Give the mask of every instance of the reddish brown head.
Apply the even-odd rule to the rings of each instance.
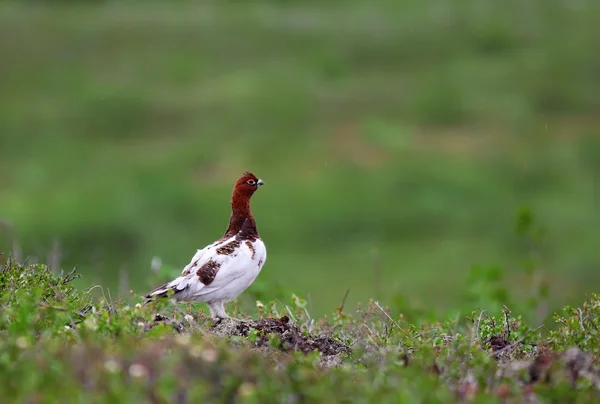
[[[236,182],[234,186],[233,192],[233,196],[239,195],[247,197],[249,199],[258,188],[265,183],[249,171],[245,171],[242,175]]]
[[[250,208],[250,199],[259,186],[263,185],[265,183],[250,172],[244,172],[240,178],[236,182],[234,186],[231,200],[232,212],[228,228],[224,236],[225,238],[233,236],[239,232],[248,217],[253,224],[254,220]]]

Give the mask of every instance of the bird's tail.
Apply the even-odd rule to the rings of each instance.
[[[156,288],[149,292],[144,296],[145,302],[144,300],[144,304],[154,301],[158,299],[168,297],[171,291],[175,292],[175,290],[167,284],[165,284],[161,286]]]

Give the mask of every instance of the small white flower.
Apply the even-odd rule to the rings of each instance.
[[[138,302],[135,306],[136,309],[141,309],[142,307],[143,306],[139,303]]]
[[[148,369],[144,366],[140,364],[132,364],[129,368],[129,373],[132,377],[139,378],[147,377],[149,372],[148,373]]]
[[[193,323],[194,321],[194,320],[193,316],[192,316],[188,314],[184,316],[184,319],[190,323]]]

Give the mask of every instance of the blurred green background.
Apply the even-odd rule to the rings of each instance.
[[[546,229],[539,266],[549,284],[552,304],[581,300],[581,295],[600,287],[600,205],[598,176],[600,172],[600,3],[596,0],[564,1],[469,0],[285,1],[187,1],[2,2],[0,13],[0,250],[67,268],[77,265],[84,276],[81,285],[102,284],[115,295],[130,288],[141,294],[158,282],[149,265],[155,255],[177,274],[196,251],[222,235],[228,222],[231,186],[243,170],[251,170],[267,183],[253,198],[253,210],[268,251],[267,265],[246,296],[269,300],[291,293],[310,297],[313,313],[331,312],[349,287],[348,306],[372,297],[386,303],[401,296],[432,308],[460,307],[468,273],[474,265],[498,264],[512,289],[525,295],[528,287],[521,264],[529,248],[515,232],[515,215],[520,206],[529,206]]]

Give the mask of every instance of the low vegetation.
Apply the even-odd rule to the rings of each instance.
[[[467,401],[484,402],[590,402],[600,395],[600,369],[597,364],[600,347],[600,296],[592,295],[578,308],[565,307],[547,327],[531,327],[506,307],[495,313],[478,308],[472,313],[438,321],[417,320],[410,323],[403,313],[392,313],[375,300],[352,311],[342,305],[329,316],[319,319],[312,318],[303,299],[293,295],[289,302],[257,303],[258,320],[237,313],[238,318],[214,323],[193,305],[175,305],[166,300],[152,303],[131,305],[108,297],[94,298],[92,290],[79,290],[70,284],[78,273],[56,274],[43,265],[26,265],[9,260],[2,267],[0,275],[0,395],[8,402],[110,402],[189,403],[207,400],[214,402],[443,402]]]

